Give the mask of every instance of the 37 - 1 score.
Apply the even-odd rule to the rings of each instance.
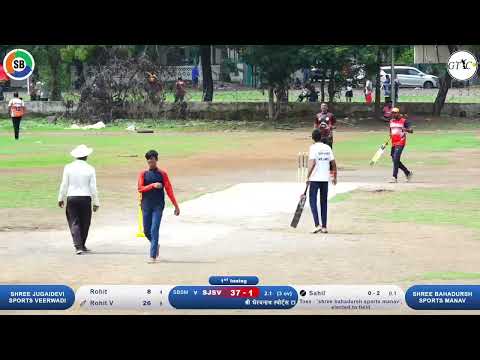
[[[252,288],[235,288],[229,289],[229,296],[232,297],[241,297],[245,298],[246,297],[250,297],[255,298],[259,296],[259,289],[254,287],[250,287]]]

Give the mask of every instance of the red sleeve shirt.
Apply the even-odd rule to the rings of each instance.
[[[142,171],[141,171],[138,177],[138,192],[141,193],[147,192],[152,190],[153,188],[154,190],[154,184],[152,184],[145,186],[144,183],[144,178],[145,170],[144,170]]]
[[[178,204],[175,197],[172,185],[171,184],[170,180],[166,171],[160,170],[161,173],[164,179],[164,187],[167,194],[172,203],[175,207],[178,207]]]
[[[172,203],[175,207],[178,207],[178,204],[174,194],[173,188],[170,181],[169,177],[166,171],[162,170],[159,170],[163,178],[164,184],[164,189]],[[144,185],[144,178],[145,170],[141,171],[138,177],[138,191],[139,193],[143,193],[148,192],[154,189],[154,184]]]

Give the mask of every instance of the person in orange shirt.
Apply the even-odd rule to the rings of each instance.
[[[391,155],[393,163],[393,176],[389,183],[397,183],[398,170],[401,169],[404,173],[406,177],[408,182],[410,182],[413,175],[413,172],[408,169],[401,161],[401,155],[406,145],[406,133],[413,133],[410,122],[401,115],[399,108],[393,108],[391,111],[392,115],[392,119],[390,121],[390,125],[391,151]]]
[[[23,100],[19,96],[18,92],[15,92],[13,97],[10,101],[8,105],[8,109],[10,113],[12,120],[14,131],[14,136],[17,141],[19,139],[20,125],[21,120],[25,113],[25,105]]]

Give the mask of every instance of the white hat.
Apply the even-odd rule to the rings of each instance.
[[[93,152],[93,148],[89,148],[85,145],[83,144],[78,146],[70,152],[71,156],[75,158],[80,158],[85,157],[89,155]]]

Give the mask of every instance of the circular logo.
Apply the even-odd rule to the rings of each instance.
[[[6,74],[13,80],[22,80],[28,78],[33,72],[35,65],[34,59],[32,55],[27,51],[22,49],[14,49],[7,53],[3,61],[3,67]]]
[[[474,55],[467,51],[457,51],[451,55],[447,64],[447,68],[450,76],[456,79],[461,81],[468,80],[474,76],[477,71],[478,67],[478,61]]]

